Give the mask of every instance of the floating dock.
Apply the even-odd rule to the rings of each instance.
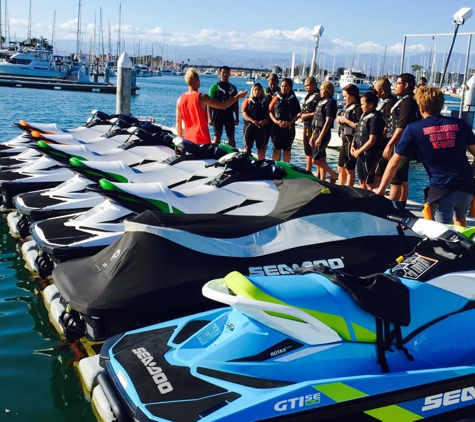
[[[116,94],[117,87],[114,85],[109,83],[93,82],[81,82],[58,79],[35,78],[8,76],[0,76],[0,86],[23,88],[48,89],[53,90],[75,91],[84,92],[90,92]],[[131,86],[131,94],[135,95],[140,88],[136,86]]]

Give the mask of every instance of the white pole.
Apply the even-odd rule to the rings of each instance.
[[[131,84],[132,64],[131,60],[126,52],[123,52],[119,58],[117,64],[118,71],[117,72],[117,81],[116,104],[116,114],[131,115]]]

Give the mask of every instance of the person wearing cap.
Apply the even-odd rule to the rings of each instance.
[[[314,149],[313,161],[317,168],[316,174],[322,181],[326,181],[326,174],[330,174],[330,183],[335,183],[338,178],[338,173],[331,169],[326,160],[326,150],[331,138],[331,130],[337,115],[337,103],[333,96],[335,87],[330,81],[323,81],[320,86],[320,101],[318,102],[312,122],[312,128],[313,132],[309,143]]]

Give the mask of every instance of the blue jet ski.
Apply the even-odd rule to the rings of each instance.
[[[106,341],[101,350],[101,364],[105,369],[93,394],[93,402],[100,415],[102,411],[96,397],[106,397],[116,421],[319,421],[325,420],[372,421],[458,420],[475,412],[475,337],[472,332],[475,319],[475,244],[470,239],[475,230],[468,229],[462,234],[440,223],[414,218],[401,218],[401,223],[425,238],[386,272],[360,277],[319,265],[299,268],[294,275],[275,277],[243,276],[239,271],[209,282],[202,289],[206,297],[231,306],[162,323],[116,336]]]

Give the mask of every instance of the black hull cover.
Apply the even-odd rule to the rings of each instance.
[[[118,240],[92,257],[60,263],[53,272],[53,279],[60,293],[73,309],[85,315],[114,318],[129,315],[155,316],[158,321],[217,307],[219,304],[203,297],[201,293],[202,286],[211,279],[222,277],[234,270],[247,274],[289,274],[294,267],[319,261],[355,274],[362,275],[385,270],[400,254],[410,251],[419,239],[410,232],[409,236],[397,232],[397,225],[385,219],[388,214],[409,216],[410,212],[397,210],[389,200],[360,189],[322,184],[303,179],[280,182],[281,195],[273,213],[263,217],[200,214],[186,215],[143,213],[127,222],[125,234]],[[328,226],[335,225],[338,233],[333,233],[332,227],[317,227],[319,235],[305,229],[314,227],[313,220]],[[347,223],[354,218],[354,227]],[[355,233],[345,237],[342,233]]]

